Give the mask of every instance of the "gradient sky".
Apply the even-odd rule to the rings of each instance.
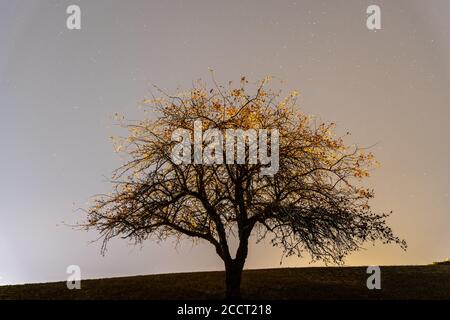
[[[123,240],[113,240],[105,257],[100,256],[100,243],[88,243],[96,238],[96,233],[73,230],[65,225],[82,219],[82,213],[74,210],[84,206],[92,195],[110,190],[106,177],[124,160],[114,152],[109,137],[120,132],[114,124],[113,114],[118,112],[132,119],[142,117],[137,104],[150,93],[151,83],[173,92],[178,87],[190,87],[193,80],[209,77],[208,67],[214,69],[218,81],[238,80],[242,74],[255,81],[269,74],[284,80],[286,90],[299,89],[302,94],[300,101],[303,111],[337,123],[341,131],[352,131],[352,141],[364,146],[376,145],[372,150],[382,164],[367,184],[376,190],[374,209],[395,212],[388,221],[398,236],[407,240],[410,248],[405,253],[397,247],[368,244],[364,250],[348,257],[346,265],[424,264],[450,256],[450,145],[447,140],[450,135],[450,2],[446,0],[420,1],[407,0],[251,1],[158,1],[139,0],[51,1],[20,1],[0,0],[0,128],[1,132],[0,229],[0,284],[66,280],[66,266],[73,264],[80,265],[83,278],[172,272],[222,269],[222,263],[210,246],[185,244],[175,249],[172,243],[146,242],[142,248],[132,246]],[[281,252],[267,244],[251,245],[247,268],[279,267]],[[379,4],[382,10],[382,30],[375,32],[366,29],[366,9],[369,4]],[[66,7],[76,3],[82,8],[82,31],[66,30]],[[285,258],[283,266],[309,266],[309,258]]]

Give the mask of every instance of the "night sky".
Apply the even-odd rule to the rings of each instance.
[[[367,244],[366,249],[348,257],[346,265],[426,264],[450,256],[450,145],[447,140],[450,135],[450,5],[449,0],[417,1],[410,0],[248,1],[152,1],[145,0],[35,1],[0,0],[0,128],[1,132],[0,229],[0,284],[66,280],[66,266],[80,265],[83,278],[224,269],[212,246],[205,244],[194,246],[189,242],[175,248],[173,242],[159,243],[148,241],[142,247],[135,247],[121,239],[112,241],[105,257],[100,256],[100,242],[90,244],[99,234],[74,230],[69,225],[83,220],[83,213],[75,209],[86,207],[91,196],[111,190],[106,177],[125,160],[114,152],[110,136],[123,133],[115,124],[114,113],[120,113],[132,120],[143,116],[138,104],[150,95],[153,83],[171,93],[179,87],[190,88],[197,78],[210,79],[209,67],[214,69],[218,82],[238,81],[243,74],[255,82],[269,74],[283,80],[286,92],[296,88],[301,92],[300,105],[302,110],[323,120],[336,122],[340,131],[353,133],[349,142],[370,147],[382,165],[367,182],[377,193],[372,205],[377,211],[394,211],[388,222],[396,234],[408,242],[408,252],[403,252],[399,247]],[[251,246],[246,268],[280,267],[281,251],[271,247],[268,242]],[[382,29],[375,32],[366,28],[366,7],[371,4],[380,5],[382,14]],[[66,29],[66,8],[72,4],[80,5],[82,12],[82,30]],[[284,260],[282,266],[307,266],[310,261],[307,256],[301,259],[294,257]]]

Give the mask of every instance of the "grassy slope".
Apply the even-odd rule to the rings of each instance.
[[[249,299],[450,299],[450,266],[443,265],[439,266],[394,266],[381,268],[382,282],[382,290],[369,291],[366,287],[367,276],[365,267],[347,267],[270,269],[264,270],[249,270],[244,272],[242,287],[243,297]],[[82,281],[82,290],[68,290],[65,283],[34,284],[19,286],[8,286],[0,287],[0,299],[222,299],[224,289],[222,272],[192,273],[156,275]]]

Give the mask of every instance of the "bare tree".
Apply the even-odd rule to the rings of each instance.
[[[365,241],[399,244],[404,249],[407,244],[395,236],[386,223],[387,214],[372,212],[368,202],[374,195],[373,191],[360,186],[360,181],[367,176],[375,161],[373,155],[355,146],[347,146],[342,137],[335,137],[333,124],[320,123],[299,111],[295,91],[283,98],[279,92],[268,89],[269,77],[251,86],[243,76],[239,85],[220,86],[214,81],[211,89],[199,82],[192,90],[171,95],[158,91],[161,97],[143,101],[147,109],[158,115],[152,119],[122,123],[129,131],[129,136],[119,139],[119,149],[130,156],[130,161],[115,171],[113,176],[114,192],[97,198],[88,211],[86,227],[99,230],[103,239],[103,251],[109,239],[119,236],[141,243],[152,236],[162,240],[172,237],[182,240],[183,236],[211,243],[224,263],[226,274],[226,298],[239,298],[242,271],[247,257],[249,240],[252,235],[257,241],[269,236],[274,246],[282,247],[283,256],[309,254],[313,261],[320,260],[330,263],[341,263],[347,254],[360,248]],[[260,175],[264,165],[260,161],[252,164],[223,163],[219,164],[177,163],[172,156],[173,148],[180,142],[172,140],[173,131],[182,128],[193,134],[195,120],[201,120],[204,130],[214,128],[224,133],[228,129],[277,129],[279,133],[279,171],[273,175]],[[230,252],[230,240],[238,243],[237,252]],[[248,161],[249,145],[245,154]],[[203,146],[208,144],[205,138]]]

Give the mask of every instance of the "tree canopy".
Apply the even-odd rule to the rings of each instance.
[[[117,140],[118,150],[129,155],[129,161],[115,171],[112,180],[114,188],[113,193],[98,197],[88,210],[86,227],[99,230],[104,240],[104,249],[109,239],[118,236],[135,240],[138,244],[152,237],[162,240],[172,237],[207,241],[212,244],[223,261],[227,272],[227,297],[239,296],[240,275],[247,256],[250,236],[258,240],[268,237],[273,245],[282,248],[282,256],[309,254],[312,260],[320,260],[330,263],[342,263],[348,254],[361,248],[364,242],[395,243],[406,249],[406,243],[395,236],[386,222],[389,213],[374,213],[369,204],[375,192],[361,185],[376,163],[374,156],[366,150],[345,143],[345,136],[336,136],[334,123],[319,123],[299,109],[296,90],[283,97],[280,91],[270,90],[270,77],[251,85],[244,76],[237,85],[220,86],[214,80],[210,87],[199,81],[193,88],[173,95],[158,89],[158,95],[143,101],[144,108],[151,115],[140,121],[121,121],[130,134]],[[239,164],[225,162],[220,164],[178,163],[173,159],[173,149],[179,142],[172,139],[173,132],[181,128],[194,135],[195,120],[201,120],[203,130],[216,129],[225,134],[227,129],[260,130],[275,130],[279,133],[278,158],[278,171],[272,175],[261,175],[260,170],[267,165],[260,162]],[[233,236],[239,242],[237,252],[231,252],[229,244]],[[204,138],[202,147],[207,147],[210,142]],[[245,154],[248,161],[250,145]],[[274,147],[268,144],[268,153]]]

